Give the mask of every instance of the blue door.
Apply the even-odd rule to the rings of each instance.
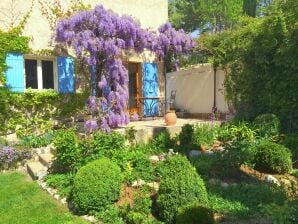
[[[158,115],[158,100],[153,98],[159,97],[158,96],[158,80],[157,65],[154,63],[143,63],[143,89],[144,105],[144,116],[154,116]]]

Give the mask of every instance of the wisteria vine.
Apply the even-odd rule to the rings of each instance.
[[[89,11],[83,11],[73,16],[60,21],[56,29],[56,41],[62,43],[66,44],[74,49],[77,57],[83,59],[90,67],[90,73],[94,75],[100,97],[96,97],[95,94],[89,97],[88,104],[89,107],[94,113],[101,114],[99,123],[96,118],[86,122],[85,126],[90,132],[100,127],[104,131],[108,132],[113,128],[126,124],[130,121],[126,112],[128,100],[128,70],[123,66],[121,58],[123,51],[129,50],[133,50],[137,53],[142,53],[146,48],[156,53],[161,59],[165,57],[169,51],[176,53],[188,52],[194,47],[194,43],[190,36],[186,34],[181,30],[177,31],[168,23],[164,25],[159,29],[159,34],[146,29],[142,29],[138,23],[128,16],[120,16],[110,10],[106,10],[100,5]]]

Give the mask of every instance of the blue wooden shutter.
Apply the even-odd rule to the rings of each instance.
[[[24,92],[25,87],[24,80],[24,63],[23,54],[17,53],[8,53],[6,57],[6,64],[8,67],[5,73],[6,77],[6,85],[11,91],[16,92]]]
[[[143,63],[143,96],[146,97],[158,97],[158,80],[157,65],[154,63]],[[158,113],[158,101],[154,99],[145,99],[144,102],[144,116],[156,116]]]
[[[74,65],[73,58],[69,57],[58,57],[58,89],[60,93],[74,93],[74,87],[75,89],[74,80]]]

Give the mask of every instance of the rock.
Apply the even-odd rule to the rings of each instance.
[[[62,204],[66,204],[67,203],[67,199],[65,198],[63,198],[60,200]]]
[[[143,180],[141,179],[139,179],[137,180],[132,183],[132,187],[139,187],[147,183]]]
[[[280,184],[278,180],[273,176],[271,175],[269,175],[265,177],[265,180],[269,183],[273,183],[279,186],[280,186]]]
[[[168,155],[171,156],[175,154],[175,153],[173,149],[169,149],[168,151]]]
[[[45,189],[47,190],[46,191],[52,196],[55,194],[53,193],[51,188],[49,187]]]
[[[205,149],[204,154],[209,155],[214,154],[214,152],[210,150],[206,150]]]
[[[225,149],[223,146],[220,146],[215,149],[218,151],[223,152]]]
[[[151,183],[147,183],[147,187],[148,186],[152,188],[156,191],[160,190],[159,189],[160,183],[156,182],[149,182]]]
[[[191,158],[196,157],[201,155],[201,152],[198,150],[191,150],[189,153],[189,157]]]
[[[92,223],[95,223],[96,221],[95,217],[93,216],[83,215],[85,216],[81,216],[82,218]]]
[[[155,163],[159,161],[159,157],[155,155],[149,157],[150,161]]]
[[[221,182],[221,187],[225,188],[229,186],[229,184],[225,182]]]
[[[47,186],[45,182],[41,182],[40,185],[44,190],[45,188],[46,190]]]
[[[57,194],[55,194],[54,197],[56,200],[59,200],[60,198],[61,197]]]
[[[214,185],[218,183],[219,181],[219,180],[212,178],[210,179],[209,179],[208,183]]]
[[[289,180],[287,179],[283,179],[282,178],[281,183],[287,186],[291,186],[292,184],[293,183]]]

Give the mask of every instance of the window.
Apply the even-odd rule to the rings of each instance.
[[[25,72],[26,88],[39,89],[56,89],[55,86],[55,63],[54,59],[37,59],[25,58]]]

